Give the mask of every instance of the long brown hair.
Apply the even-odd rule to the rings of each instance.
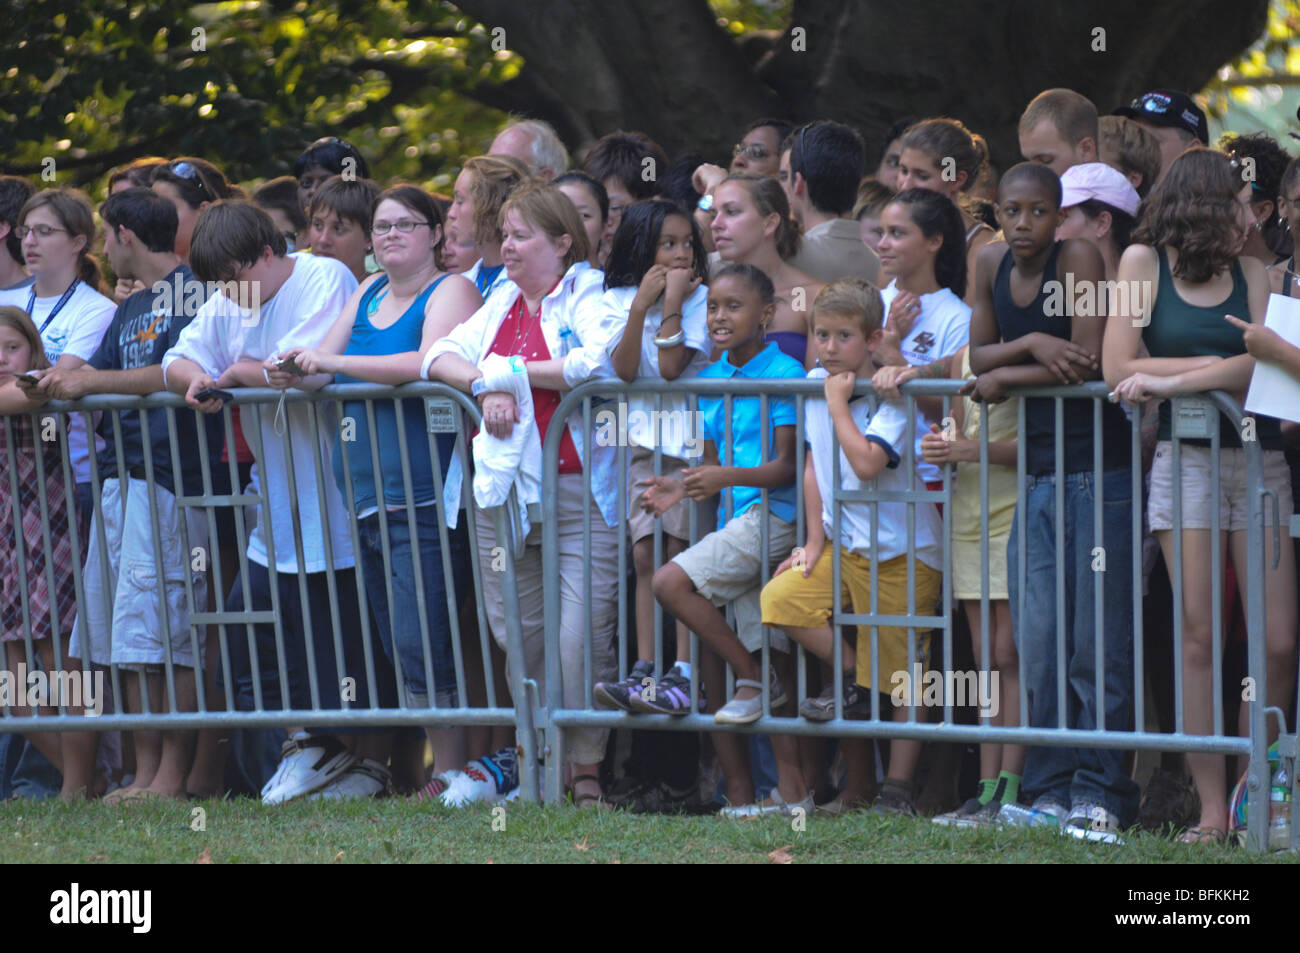
[[[30,369],[45,369],[50,366],[39,331],[27,312],[16,306],[0,306],[0,327],[7,327],[16,331],[25,338],[31,349],[32,353]]]
[[[42,207],[48,206],[68,232],[70,237],[83,236],[85,241],[78,258],[78,277],[94,290],[103,293],[101,268],[96,259],[90,252],[96,237],[96,230],[91,203],[83,192],[70,188],[54,188],[40,191],[25,203],[18,217],[18,224],[22,226],[30,213]]]
[[[1240,253],[1242,233],[1239,219],[1240,205],[1236,195],[1246,185],[1226,154],[1197,145],[1175,160],[1143,205],[1141,217],[1132,237],[1134,243],[1173,248],[1178,252],[1178,261],[1172,265],[1172,275],[1194,283],[1204,283],[1231,266]]]

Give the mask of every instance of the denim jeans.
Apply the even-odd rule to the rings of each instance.
[[[1102,634],[1105,724],[1106,731],[1131,731],[1133,723],[1132,522],[1131,475],[1126,469],[1103,472],[1102,540],[1094,539],[1094,472],[1066,473],[1063,478],[1064,600],[1065,660],[1057,660],[1057,621],[1055,476],[1026,476],[1024,509],[1017,508],[1007,548],[1010,604],[1028,704],[1028,723],[1034,727],[1063,727],[1086,730],[1098,728],[1095,661],[1097,628],[1094,607],[1094,586],[1104,585]],[[1022,789],[1030,799],[1046,795],[1068,805],[1085,803],[1103,806],[1127,825],[1137,817],[1138,787],[1124,770],[1122,750],[1031,746],[1027,754]],[[1025,528],[1026,565],[1024,614],[1020,614],[1019,531],[1022,521]],[[1066,712],[1058,711],[1058,663],[1064,666]],[[1104,559],[1104,572],[1093,568],[1099,557]]]
[[[414,510],[423,594],[417,585],[410,528],[406,511],[387,513],[387,537],[381,532],[378,513],[359,520],[360,561],[372,616],[386,655],[393,662],[395,646],[405,689],[407,705],[430,708],[426,656],[432,669],[437,707],[457,707],[459,699],[455,672],[450,619],[436,506],[424,506]],[[453,571],[453,604],[459,607],[461,594],[469,590],[467,533],[463,525],[448,533],[448,559]],[[393,604],[389,605],[385,582],[384,543],[389,549],[388,576],[391,580]],[[427,611],[428,639],[427,654],[420,621],[422,611]]]

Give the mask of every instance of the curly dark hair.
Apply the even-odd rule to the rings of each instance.
[[[1277,254],[1290,253],[1288,233],[1277,213],[1277,199],[1282,190],[1282,179],[1291,157],[1274,138],[1262,132],[1242,135],[1226,134],[1219,140],[1219,148],[1230,156],[1240,159],[1253,158],[1252,203],[1270,202],[1273,208],[1261,227],[1265,243]]]
[[[1237,197],[1243,183],[1230,158],[1221,152],[1198,146],[1190,149],[1177,158],[1143,205],[1140,220],[1132,236],[1133,243],[1176,249],[1179,258],[1172,268],[1173,276],[1201,284],[1232,265],[1241,251],[1242,233],[1239,217],[1241,207]]]

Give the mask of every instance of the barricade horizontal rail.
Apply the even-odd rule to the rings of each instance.
[[[1213,728],[1204,732],[1186,730],[1183,692],[1182,507],[1179,502],[1180,480],[1174,480],[1173,533],[1174,565],[1169,572],[1174,585],[1174,621],[1173,658],[1177,699],[1172,730],[1149,731],[1139,728],[1145,716],[1145,681],[1143,625],[1143,511],[1144,489],[1141,435],[1141,409],[1128,415],[1125,474],[1121,481],[1103,479],[1114,467],[1103,467],[1102,419],[1111,396],[1102,381],[1073,386],[1018,388],[1007,393],[1018,405],[1017,433],[1024,435],[1027,399],[1046,400],[1055,416],[1055,468],[1046,474],[1049,493],[1055,495],[1055,584],[1032,595],[1038,605],[1055,595],[1053,632],[1057,649],[1053,692],[1057,719],[1031,726],[1023,651],[1020,655],[1018,725],[956,724],[954,698],[944,697],[929,720],[911,704],[906,721],[896,721],[881,712],[881,694],[890,691],[877,680],[869,714],[852,719],[844,719],[841,686],[843,639],[834,638],[832,672],[834,711],[830,721],[813,722],[806,718],[772,715],[771,687],[772,630],[763,625],[761,647],[745,646],[762,665],[761,714],[745,725],[719,724],[708,714],[698,714],[697,701],[702,701],[699,673],[689,679],[689,713],[667,717],[648,714],[597,710],[592,701],[591,685],[603,676],[592,669],[593,643],[614,637],[618,656],[616,670],[603,673],[605,679],[621,678],[631,670],[629,644],[635,645],[634,622],[629,623],[629,577],[627,557],[629,521],[629,455],[634,452],[652,456],[655,474],[663,473],[664,455],[660,447],[631,444],[628,433],[647,423],[658,439],[667,401],[672,408],[666,413],[684,415],[675,423],[679,437],[687,428],[704,426],[700,401],[722,403],[722,425],[715,425],[710,437],[729,446],[719,449],[720,465],[729,466],[735,402],[749,398],[760,403],[762,462],[772,461],[770,414],[775,400],[793,401],[798,407],[794,419],[796,438],[794,541],[798,545],[806,538],[804,478],[807,429],[806,404],[824,397],[823,381],[802,379],[695,378],[684,381],[589,381],[566,394],[556,412],[556,419],[574,417],[583,421],[582,430],[599,444],[604,426],[606,442],[614,434],[619,548],[616,593],[592,589],[590,560],[593,526],[601,527],[599,514],[588,518],[580,541],[569,535],[564,546],[582,546],[585,579],[563,579],[560,531],[554,521],[546,523],[541,548],[546,586],[544,603],[548,674],[545,708],[537,713],[539,727],[562,729],[548,738],[548,751],[563,750],[565,732],[607,730],[612,728],[857,738],[889,738],[940,741],[1018,744],[1048,748],[1181,751],[1191,753],[1246,756],[1250,759],[1248,786],[1250,843],[1261,846],[1268,817],[1266,796],[1268,787],[1267,730],[1264,700],[1267,686],[1264,646],[1264,586],[1249,586],[1246,596],[1247,678],[1257,695],[1243,699],[1249,703],[1248,724],[1238,736],[1226,733],[1221,705],[1214,704]],[[953,403],[967,382],[956,380],[917,380],[901,387],[908,429],[901,439],[906,488],[878,489],[873,479],[860,490],[844,490],[839,439],[832,426],[833,496],[827,547],[833,551],[833,592],[841,592],[841,555],[829,541],[840,538],[842,508],[847,504],[868,507],[873,541],[880,530],[880,508],[887,503],[904,506],[908,553],[907,564],[908,612],[883,612],[876,603],[878,587],[872,586],[870,612],[850,612],[836,599],[831,618],[832,632],[840,632],[845,624],[867,627],[859,630],[859,652],[864,637],[870,637],[873,672],[879,671],[876,662],[883,625],[906,626],[908,670],[916,662],[918,629],[932,627],[943,632],[943,654],[929,663],[945,673],[953,672],[953,615],[955,607],[951,579],[954,567],[951,552],[954,467],[944,462],[941,485],[926,487],[917,474],[918,430],[924,422],[918,414],[918,401],[928,401],[931,420],[949,430]],[[1064,473],[1089,481],[1090,490],[1080,514],[1090,514],[1096,540],[1105,539],[1108,546],[1092,550],[1094,584],[1089,599],[1097,634],[1089,633],[1093,663],[1087,681],[1097,717],[1094,727],[1067,727],[1068,693],[1084,691],[1066,671],[1067,644],[1082,636],[1066,615],[1067,602],[1077,602],[1069,593],[1065,574],[1077,572],[1064,546]],[[1230,395],[1219,392],[1173,399],[1175,473],[1179,446],[1183,440],[1205,436],[1211,446],[1214,487],[1218,489],[1218,412],[1239,432],[1253,424]],[[1271,533],[1265,533],[1265,503],[1272,493],[1262,482],[1260,446],[1248,438],[1244,442],[1249,518],[1246,528],[1247,565],[1238,577],[1256,581],[1264,576],[1266,543],[1272,550],[1269,565],[1276,565],[1282,543],[1291,546],[1280,534],[1279,521],[1274,514]],[[916,509],[934,503],[942,506],[943,587],[937,615],[916,604]],[[584,667],[580,673],[561,667],[561,659],[574,658],[561,644],[574,637],[571,618],[562,619],[561,586],[577,588],[585,601],[617,602],[617,618],[603,630],[582,632]],[[980,550],[979,631],[990,633],[989,526],[989,414],[980,413],[978,459]],[[1089,400],[1095,438],[1089,466],[1066,470],[1065,400]],[[1214,700],[1222,697],[1223,620],[1219,611],[1225,570],[1213,546],[1210,584],[1214,592],[1212,679]],[[656,600],[653,624],[653,676],[643,679],[643,689],[652,691],[672,663],[666,659],[662,606]],[[551,429],[543,451],[543,500],[556,500],[561,428]],[[1128,525],[1116,535],[1112,522],[1103,538],[1103,484],[1110,494],[1125,482],[1129,485],[1122,497],[1128,507]],[[763,534],[761,544],[763,567],[756,584],[771,581],[776,558],[769,549],[768,534],[773,521],[771,492],[761,491]],[[803,704],[810,665],[803,646],[796,646],[793,666],[797,683],[791,696]],[[1017,453],[1017,515],[1026,512],[1026,440],[1019,439]],[[1107,632],[1131,630],[1131,649],[1120,647],[1118,655],[1103,633],[1104,619],[1113,620]],[[562,784],[561,758],[547,762],[547,796],[557,796]],[[659,520],[654,521],[654,568],[665,565],[665,534]],[[693,546],[710,531],[692,510],[689,544]],[[698,633],[689,633],[691,672],[698,673],[701,649]],[[983,638],[977,663],[980,673],[990,673],[990,639]],[[853,396],[870,398],[873,416],[879,400],[867,382],[859,380]],[[1026,585],[1023,575],[1028,558],[1020,561],[1020,618],[1025,618]],[[585,704],[573,704],[574,690],[565,680],[578,683],[585,695]],[[1125,553],[1109,553],[1111,535],[1119,536]],[[1023,515],[1016,520],[1021,539],[1019,553],[1026,553]],[[734,671],[727,665],[726,697],[733,695]],[[1281,750],[1290,750],[1292,737],[1283,723]],[[1127,711],[1127,717],[1108,727],[1107,720]],[[1217,509],[1211,515],[1212,531],[1219,531]],[[591,495],[591,473],[584,471],[588,499]],[[874,543],[871,579],[878,579]],[[1121,668],[1122,681],[1112,684],[1115,666]],[[1015,632],[1016,644],[1023,646],[1024,633]],[[700,431],[693,432],[698,451]],[[737,628],[734,617],[729,619],[733,633]],[[645,705],[634,705],[639,712],[647,712]],[[629,427],[629,420],[639,413],[639,419]],[[942,413],[934,412],[936,398]],[[1135,730],[1132,720],[1135,714],[1139,727]],[[697,592],[700,584],[691,578]],[[1204,435],[1196,429],[1204,424]],[[818,412],[826,413],[824,402]]]
[[[205,420],[176,395],[98,395],[75,402],[51,401],[33,413],[0,417],[0,464],[7,466],[5,507],[39,506],[43,538],[32,540],[33,567],[62,572],[59,611],[42,620],[22,592],[23,639],[6,645],[0,693],[0,728],[9,732],[267,727],[336,727],[504,725],[518,727],[524,796],[536,797],[536,750],[530,704],[510,705],[526,687],[521,670],[511,671],[512,691],[504,693],[494,670],[478,560],[469,558],[476,522],[460,514],[455,531],[448,528],[443,477],[454,453],[468,474],[465,419],[477,427],[479,410],[471,399],[446,385],[420,382],[407,385],[344,384],[313,391],[236,390],[219,415]],[[77,420],[112,443],[89,454],[89,539],[77,530],[68,435]],[[514,587],[505,585],[501,644],[519,647],[518,605]],[[233,412],[240,413],[257,468],[256,483],[237,459]],[[37,477],[36,496],[17,492],[18,454],[28,454]],[[509,539],[508,502],[483,512],[488,526]],[[132,634],[145,635],[155,623],[153,658],[141,662]],[[513,548],[494,554],[492,571],[513,578]],[[121,586],[150,606],[122,619]],[[52,658],[34,659],[33,620],[48,638]],[[50,528],[67,524],[67,553],[51,545]],[[117,710],[88,718],[104,705],[106,675]],[[69,645],[69,588],[75,588],[76,625]],[[18,532],[19,573],[26,574],[26,539]],[[143,458],[126,460],[124,427]],[[63,659],[76,649],[83,667],[66,671]],[[132,691],[132,712],[123,711],[124,685]],[[142,563],[126,565],[123,543]],[[56,551],[67,565],[53,566]]]
[[[10,731],[51,731],[159,728],[230,728],[256,726],[515,725],[523,752],[524,797],[534,797],[538,762],[545,756],[547,799],[559,799],[570,744],[575,752],[597,750],[600,734],[612,728],[813,736],[1020,744],[1046,748],[1160,750],[1250,756],[1251,842],[1262,836],[1267,815],[1261,797],[1268,785],[1263,586],[1249,586],[1246,594],[1247,672],[1260,700],[1250,700],[1248,733],[1228,735],[1220,706],[1214,705],[1213,727],[1205,732],[1187,730],[1183,692],[1183,626],[1180,481],[1174,480],[1173,572],[1175,724],[1163,731],[1133,730],[1132,716],[1143,720],[1146,694],[1142,592],[1143,480],[1139,413],[1128,421],[1128,522],[1123,536],[1127,553],[1103,553],[1101,570],[1094,566],[1091,616],[1099,633],[1106,618],[1131,621],[1131,668],[1125,668],[1120,688],[1103,683],[1114,659],[1106,655],[1106,638],[1095,638],[1094,675],[1087,676],[1098,716],[1095,728],[1069,727],[1065,722],[1068,692],[1079,692],[1065,672],[1065,647],[1078,635],[1066,620],[1068,562],[1064,545],[1064,479],[1048,480],[1048,495],[1055,495],[1055,580],[1049,587],[1055,599],[1055,721],[1031,725],[1024,654],[1019,654],[1017,724],[957,723],[957,711],[971,706],[945,692],[936,704],[921,700],[881,702],[891,690],[881,682],[888,673],[880,668],[883,628],[906,629],[906,665],[899,688],[920,689],[906,678],[918,662],[939,673],[954,673],[953,514],[955,468],[949,461],[938,467],[939,480],[922,481],[917,453],[927,420],[942,424],[945,435],[954,432],[952,414],[964,381],[914,381],[902,387],[905,432],[897,438],[900,478],[887,490],[868,479],[858,489],[846,488],[838,433],[830,427],[832,470],[827,539],[840,540],[845,506],[869,513],[869,579],[879,579],[878,543],[882,507],[890,507],[891,532],[904,539],[906,604],[887,612],[878,602],[880,586],[870,585],[868,611],[849,612],[837,599],[828,621],[834,634],[859,625],[859,653],[868,646],[873,685],[867,717],[844,718],[842,678],[853,673],[841,661],[849,645],[834,637],[828,682],[833,700],[828,722],[772,714],[771,664],[786,653],[772,649],[772,630],[762,625],[760,643],[753,651],[763,672],[759,717],[744,726],[720,724],[699,712],[701,647],[697,633],[690,632],[689,714],[663,717],[596,710],[592,686],[603,678],[621,677],[630,671],[629,642],[635,642],[629,539],[630,432],[639,428],[697,451],[703,448],[702,401],[712,401],[722,465],[733,465],[733,421],[738,400],[756,400],[761,440],[760,461],[772,461],[776,431],[769,426],[774,403],[793,404],[794,506],[763,488],[755,505],[760,513],[758,585],[770,581],[777,557],[772,534],[779,531],[800,546],[807,536],[804,477],[808,449],[807,404],[822,400],[825,386],[819,380],[695,379],[669,382],[593,380],[565,394],[554,419],[575,422],[569,427],[551,427],[543,449],[540,531],[519,539],[512,514],[523,509],[514,498],[474,518],[469,478],[466,414],[471,426],[478,424],[477,406],[461,392],[440,384],[416,383],[395,388],[374,384],[335,385],[315,392],[239,388],[217,418],[219,438],[192,441],[193,456],[183,458],[177,427],[182,418],[200,419],[180,397],[164,393],[142,398],[103,394],[73,403],[51,402],[31,417],[31,434],[53,413],[58,437],[25,447],[39,458],[57,446],[61,467],[37,466],[37,490],[46,537],[38,542],[50,553],[48,500],[55,480],[62,483],[64,503],[70,515],[75,494],[67,434],[72,420],[81,419],[89,431],[95,429],[93,415],[105,415],[98,431],[111,437],[114,453],[103,460],[90,453],[92,530],[85,544],[70,532],[75,569],[76,604],[82,607],[111,596],[113,584],[100,585],[92,577],[92,566],[107,580],[111,573],[105,523],[119,506],[125,520],[128,494],[107,484],[140,481],[148,496],[145,532],[156,554],[152,581],[161,605],[168,605],[162,553],[170,534],[159,518],[166,509],[155,471],[162,467],[176,483],[175,506],[198,514],[173,524],[182,555],[192,553],[191,532],[204,536],[206,548],[203,572],[184,572],[183,603],[190,619],[188,660],[201,656],[199,627],[213,630],[202,670],[245,671],[239,700],[230,680],[194,678],[194,703],[179,704],[176,670],[187,668],[172,656],[187,640],[170,631],[169,612],[161,612],[161,689],[154,678],[139,678],[115,658],[106,669],[119,712],[92,719],[66,713],[15,717],[11,697],[0,698],[0,727]],[[1101,536],[1104,481],[1101,439],[1095,440],[1091,469],[1065,470],[1065,400],[1090,400],[1095,433],[1100,433],[1108,394],[1104,384],[1095,382],[1079,386],[1020,389],[1010,393],[1018,402],[1018,433],[1025,433],[1026,399],[1048,400],[1057,419],[1054,474],[1084,474],[1096,492],[1087,504],[1097,538]],[[1275,517],[1272,534],[1264,532],[1269,489],[1263,485],[1260,446],[1244,441],[1249,497],[1246,579],[1261,580],[1285,541]],[[1212,452],[1214,487],[1218,487],[1219,412],[1240,432],[1246,417],[1230,396],[1217,393],[1176,400],[1173,449],[1176,473],[1181,440],[1199,435],[1202,424]],[[991,632],[989,517],[989,414],[981,411],[978,430],[979,460],[972,463],[979,480],[979,583],[978,614],[981,632]],[[392,665],[382,673],[385,654],[370,607],[388,605],[390,612],[402,597],[418,608],[419,632],[411,665],[415,678],[403,677],[403,651],[392,651]],[[932,543],[941,549],[942,589],[934,611],[918,601],[918,507],[942,506],[941,528]],[[426,460],[437,487],[432,502],[442,571],[441,601],[426,599],[419,552],[433,530],[429,522],[419,523],[414,467],[423,471]],[[455,532],[467,536],[463,579],[452,565],[443,476],[449,465],[459,465],[461,514]],[[1223,627],[1220,609],[1224,573],[1217,547],[1211,547],[1213,698],[1221,698]],[[285,480],[267,479],[264,463],[259,463],[259,482],[247,486],[235,455],[233,409],[241,413],[254,457],[286,469]],[[449,627],[457,704],[435,704],[434,691],[448,684],[434,669],[435,623]],[[123,426],[151,435],[151,420],[160,420],[168,436],[157,444],[170,459],[156,460],[154,441],[143,439],[143,463],[131,465],[123,456]],[[9,468],[9,506],[17,506],[16,416],[0,417],[0,462]],[[334,648],[318,661],[314,645],[294,663],[287,662],[286,624],[311,633]],[[566,431],[579,437],[587,465],[562,485],[558,466],[561,438]],[[256,609],[248,580],[250,541],[260,534],[268,607]],[[412,565],[404,567],[416,591],[398,595],[391,534],[405,530]],[[793,651],[794,702],[804,703],[809,678],[820,663],[800,645]],[[664,608],[654,601],[653,669],[657,678],[665,674]],[[490,629],[498,642],[505,642],[511,693],[502,695],[493,672]],[[379,580],[355,558],[357,572],[333,556],[336,548],[360,555],[363,531],[374,535],[370,550]],[[1129,727],[1107,726],[1107,693],[1119,690],[1128,697]],[[354,637],[344,618],[351,611],[358,622],[362,654],[356,669],[343,667],[344,640]],[[527,604],[520,604],[516,561],[524,558],[542,593],[539,607],[533,587]],[[1021,439],[1016,452],[1017,514],[1026,507],[1026,442]],[[688,544],[694,545],[711,531],[707,509],[691,505]],[[152,714],[120,711],[128,675],[140,683],[136,709],[161,709]],[[662,522],[655,519],[652,568],[659,569],[669,562]],[[844,592],[842,549],[829,543],[833,592]],[[976,663],[979,674],[992,672],[990,638],[983,638]],[[384,460],[399,460],[395,507],[382,483],[392,475]],[[714,706],[734,693],[734,671],[727,665],[724,691],[709,693]],[[942,633],[942,655],[920,647],[930,629]],[[543,651],[530,650],[524,628],[536,624],[542,633]],[[873,416],[881,403],[866,382],[859,382],[854,395],[868,397]],[[53,670],[61,670],[66,632],[56,632]],[[359,502],[358,476],[368,475],[367,498],[373,504],[369,513]],[[655,475],[665,473],[662,449],[656,442],[650,460]],[[347,424],[367,436],[360,447],[349,447]],[[360,704],[343,689],[351,677],[354,691],[364,686],[366,703]],[[1024,618],[1027,586],[1020,577],[1018,616]],[[466,671],[466,652],[479,658],[481,674]],[[734,487],[722,489],[721,506],[730,513]],[[308,434],[315,450],[303,456],[294,450]],[[428,698],[407,697],[412,685],[423,682]],[[477,638],[462,635],[461,621],[477,623]],[[306,684],[290,686],[288,674],[295,664]],[[282,604],[286,599],[303,617],[285,619]],[[1026,554],[1023,519],[1017,525],[1019,552]],[[187,467],[200,478],[201,487],[184,483]],[[340,675],[340,687],[321,697],[333,675]],[[33,650],[29,634],[22,655],[31,666]],[[212,458],[212,447],[230,449],[226,460]],[[906,720],[893,720],[889,707],[906,709]],[[218,530],[216,510],[226,509],[226,528]],[[789,521],[772,515],[774,505],[791,514]],[[308,565],[322,565],[323,583],[316,570],[293,571]],[[210,598],[200,594],[205,578],[212,581]],[[1282,725],[1283,752],[1293,738]],[[378,697],[385,684],[392,690],[386,703]],[[1212,508],[1212,530],[1219,530],[1217,509]],[[254,622],[272,630],[254,636]],[[505,638],[488,622],[494,613]],[[601,516],[616,512],[616,528]],[[334,460],[324,459],[327,445],[336,451]],[[313,563],[307,548],[323,549]],[[310,594],[305,575],[317,576]],[[474,600],[472,614],[466,596],[472,587]],[[25,619],[28,596],[25,585],[22,595]],[[406,420],[411,413],[420,413],[418,424]],[[739,627],[734,614],[727,619],[733,630]],[[410,443],[416,434],[426,438],[417,446]],[[342,507],[330,504],[333,493]],[[1034,591],[1040,605],[1044,591]],[[1027,558],[1017,566],[1023,575]]]

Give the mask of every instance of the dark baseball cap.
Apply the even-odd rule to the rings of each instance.
[[[1128,106],[1115,109],[1112,114],[1143,120],[1159,125],[1183,129],[1192,134],[1204,144],[1208,145],[1208,123],[1204,112],[1189,95],[1180,91],[1167,89],[1154,89],[1137,98]]]

